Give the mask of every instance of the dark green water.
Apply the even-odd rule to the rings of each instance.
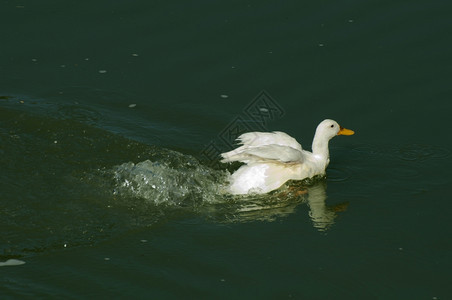
[[[452,68],[451,4],[445,1],[247,1],[186,2],[180,1],[10,1],[0,1],[0,223],[0,298],[155,298],[448,299],[452,297],[452,228],[450,218],[452,207],[449,194],[452,143],[449,132]],[[326,117],[356,131],[355,136],[334,138],[330,143],[331,161],[326,178],[300,183],[291,183],[268,196],[236,197],[220,194],[228,173],[238,166],[219,166],[206,155],[209,144],[222,149],[229,147],[225,137],[237,127],[286,131],[309,150],[316,125]],[[259,95],[271,100],[275,114],[263,109],[264,125],[248,114],[260,103]],[[12,258],[26,264],[2,266]]]

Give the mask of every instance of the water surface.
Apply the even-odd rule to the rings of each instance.
[[[216,298],[397,299],[450,299],[451,255],[450,203],[447,190],[451,182],[449,173],[452,145],[447,132],[450,110],[450,4],[440,1],[410,3],[402,1],[249,2],[231,1],[187,3],[182,1],[67,3],[47,0],[38,2],[1,1],[0,100],[0,246],[1,296],[8,298],[39,297],[91,298],[95,297]],[[268,195],[234,197],[223,193],[228,174],[239,165],[222,165],[206,158],[205,151],[212,143],[223,150],[233,145],[225,139],[234,127],[286,131],[309,150],[316,125],[326,117],[356,131],[355,136],[334,138],[330,143],[331,161],[326,178],[290,183]],[[248,112],[263,93],[277,106],[278,113],[260,123]]]

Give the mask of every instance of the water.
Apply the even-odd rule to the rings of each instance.
[[[451,256],[452,252],[449,197],[452,144],[448,134],[450,86],[450,4],[439,1],[407,3],[402,1],[284,2],[267,1],[199,3],[130,1],[126,2],[64,3],[49,0],[37,2],[1,1],[0,96],[0,295],[4,298],[92,298],[96,297],[175,298],[424,299],[450,299]],[[226,179],[239,165],[219,165],[214,158],[218,151],[232,147],[233,130],[239,129],[287,131],[309,150],[316,125],[325,118],[332,118],[357,133],[351,137],[337,137],[330,142],[331,162],[325,178],[290,183],[268,195],[238,197],[224,194]]]

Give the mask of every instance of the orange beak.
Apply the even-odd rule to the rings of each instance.
[[[354,131],[352,130],[341,127],[340,128],[340,129],[338,133],[336,134],[339,135],[353,135],[354,133]]]

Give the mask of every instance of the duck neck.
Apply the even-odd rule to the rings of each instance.
[[[322,138],[317,135],[314,138],[312,146],[312,151],[315,158],[322,161],[327,162],[328,162],[329,158],[329,147],[328,149],[329,140],[324,138]]]

